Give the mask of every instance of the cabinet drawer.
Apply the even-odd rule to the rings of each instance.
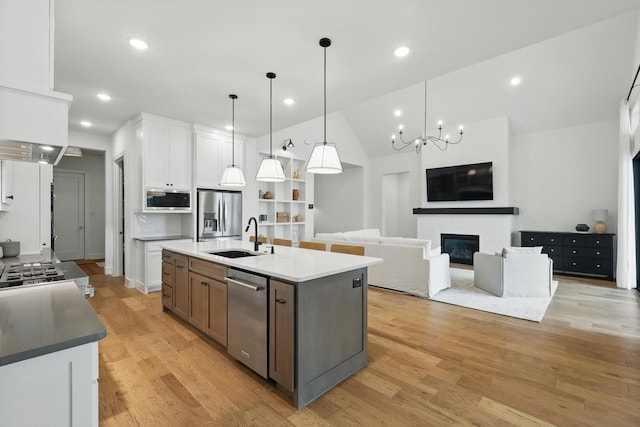
[[[173,265],[174,253],[166,250],[162,250],[162,261]]]
[[[601,248],[612,248],[612,240],[613,240],[610,236],[602,237],[594,235],[586,236],[586,245],[590,247]]]
[[[556,246],[562,244],[562,237],[561,235],[546,233],[531,233],[523,232],[521,237],[521,245],[529,247],[532,246]]]
[[[208,277],[216,279],[224,282],[227,275],[227,267],[223,265],[215,263],[209,261],[205,261],[197,258],[189,258],[189,269],[194,272],[202,275]]]
[[[574,272],[609,276],[610,272],[610,261],[607,259],[583,258],[575,257],[566,257],[564,269],[567,272]]]
[[[559,272],[564,270],[564,257],[560,255],[549,255],[549,258],[551,258],[553,262],[553,271],[557,271]]]
[[[168,263],[163,260],[162,265],[162,282],[164,285],[173,286],[174,281],[173,268],[173,263]]]
[[[162,302],[163,306],[171,310],[173,306],[173,288],[163,283],[162,288]]]
[[[543,246],[542,253],[546,253],[547,254],[551,257],[555,256],[559,256],[563,255],[563,248],[559,246]]]
[[[604,258],[609,258],[610,254],[610,250],[607,248],[580,247],[564,247],[564,256],[579,257]]]
[[[565,246],[574,247],[582,247],[587,245],[586,240],[587,242],[586,236],[574,235],[570,236],[565,236],[563,239],[563,243]]]

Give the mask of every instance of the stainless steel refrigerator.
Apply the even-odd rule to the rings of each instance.
[[[233,191],[209,190],[198,189],[197,222],[197,229],[198,241],[204,241],[216,239],[242,239],[242,193]]]

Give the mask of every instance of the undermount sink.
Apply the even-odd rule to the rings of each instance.
[[[258,253],[250,252],[243,250],[235,250],[213,251],[206,252],[210,254],[221,256],[229,258],[238,258],[254,256],[261,255]]]

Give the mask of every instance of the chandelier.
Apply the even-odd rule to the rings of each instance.
[[[458,140],[454,142],[449,140],[449,135],[445,135],[442,139],[442,121],[438,121],[438,136],[431,136],[427,135],[427,83],[425,80],[424,85],[424,128],[422,136],[406,141],[403,139],[403,126],[399,125],[399,135],[398,144],[396,144],[396,135],[392,135],[391,140],[392,146],[394,150],[399,151],[414,145],[416,153],[420,153],[422,146],[427,145],[428,141],[442,151],[445,151],[449,145],[453,145],[457,144],[462,140],[463,132],[463,127],[460,125],[459,132],[459,136]]]

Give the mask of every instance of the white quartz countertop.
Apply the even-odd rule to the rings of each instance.
[[[229,258],[207,253],[213,251],[236,249],[253,252],[254,243],[235,240],[220,240],[216,241],[185,243],[180,243],[161,245],[164,249],[183,254],[269,276],[293,282],[303,282],[381,263],[384,259],[378,258],[282,246],[274,245],[274,254],[269,253],[272,245],[260,245],[260,251],[261,255],[238,258]]]

